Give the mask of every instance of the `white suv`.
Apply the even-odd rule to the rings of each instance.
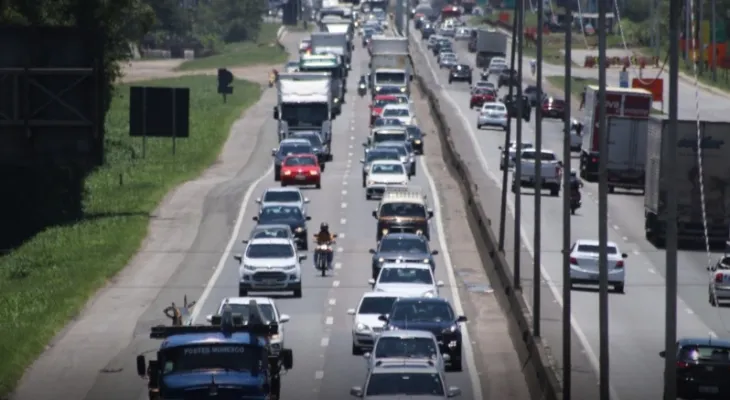
[[[383,292],[368,292],[363,295],[357,308],[347,310],[348,314],[353,316],[352,335],[352,355],[362,355],[364,350],[368,350],[372,348],[378,335],[382,330],[385,322],[378,318],[382,315],[390,313],[393,304],[400,296],[396,294]]]
[[[374,291],[403,294],[412,296],[433,297],[439,297],[439,288],[445,284],[441,281],[436,281],[430,265],[421,263],[386,263],[382,265],[377,281],[371,278],[368,282],[372,286]]]
[[[234,255],[234,259],[239,262],[239,296],[244,297],[251,291],[293,291],[294,297],[301,297],[302,292],[301,283],[301,261],[307,258],[306,254],[298,254],[295,245],[290,239],[280,238],[261,238],[248,241],[245,253]]]
[[[251,313],[251,300],[256,304],[265,321],[274,322],[278,325],[278,333],[269,337],[273,353],[278,354],[279,350],[285,347],[285,331],[284,324],[290,321],[290,316],[285,314],[280,313],[273,299],[265,297],[227,297],[222,300],[218,310],[217,315],[222,315],[224,309],[227,305],[233,314],[240,314],[245,320]],[[213,322],[213,315],[208,315],[205,319],[209,322]]]

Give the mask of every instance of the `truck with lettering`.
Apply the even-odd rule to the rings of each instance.
[[[496,29],[484,27],[482,28],[478,28],[476,32],[476,68],[488,68],[492,58],[497,57],[506,57],[507,49],[507,36]]]
[[[645,234],[647,239],[658,246],[663,246],[666,238],[667,202],[667,191],[670,184],[676,188],[678,204],[677,211],[679,240],[684,242],[697,241],[704,243],[703,200],[707,225],[707,235],[711,242],[719,244],[724,243],[728,238],[730,219],[730,122],[700,121],[698,140],[698,124],[696,120],[682,120],[678,122],[676,142],[669,142],[668,137],[669,121],[665,118],[652,118],[649,122],[649,130],[647,144],[647,163],[644,202],[645,216]],[[673,147],[677,153],[676,158],[671,157],[668,153]],[[701,150],[702,163],[700,168],[698,149]],[[667,171],[670,165],[674,167],[674,172]]]
[[[315,132],[319,134],[322,141],[330,149],[332,134],[332,122],[334,115],[334,105],[331,87],[332,83],[330,74],[326,72],[297,72],[293,73],[280,73],[277,83],[278,102],[273,111],[273,118],[278,121],[279,141],[298,131]]]
[[[351,67],[352,50],[346,33],[341,32],[315,32],[311,34],[311,52],[314,54],[332,54],[341,57],[343,62],[346,66],[348,71]]]
[[[374,95],[378,93],[381,87],[399,87],[402,93],[410,94],[410,84],[413,78],[409,61],[409,45],[408,38],[399,37],[374,36],[371,42],[370,77]]]
[[[249,316],[234,314],[229,306],[224,306],[223,314],[211,317],[211,325],[156,326],[151,329],[150,338],[163,340],[154,359],[147,361],[144,355],[138,355],[136,361],[138,375],[147,381],[149,400],[213,398],[263,400],[278,399],[280,395],[282,374],[293,367],[293,355],[291,349],[282,349],[277,352],[271,351],[270,338],[278,333],[278,324],[267,320],[253,299]]]
[[[326,72],[330,74],[331,79],[331,83],[330,87],[332,95],[333,110],[335,115],[340,115],[343,102],[345,101],[346,83],[346,69],[342,61],[341,57],[335,55],[329,54],[324,55],[320,54],[304,54],[300,56],[299,67],[299,72]]]
[[[616,188],[644,190],[647,147],[648,123],[652,108],[652,94],[644,89],[638,89],[614,87],[607,87],[605,112],[608,139],[607,158],[608,189],[611,194]],[[597,181],[599,174],[599,162],[601,155],[599,151],[601,138],[598,116],[599,111],[598,86],[591,85],[586,87],[583,130],[580,135],[588,138],[588,144],[581,150],[580,165],[580,176],[590,181]]]

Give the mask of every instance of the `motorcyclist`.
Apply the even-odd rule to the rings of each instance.
[[[272,69],[269,76],[269,80],[270,84],[272,84],[278,80],[279,73],[277,69],[273,68],[275,69]]]
[[[365,75],[362,75],[358,83],[358,91],[361,96],[365,94],[367,90],[367,80]]]
[[[536,60],[534,59],[533,58],[530,62],[530,67],[532,75],[534,76],[536,72]]]
[[[332,234],[329,230],[329,225],[325,222],[321,223],[319,232],[314,235],[316,244],[319,245],[330,245],[335,242],[336,234]],[[332,265],[333,257],[333,252],[327,252],[328,260],[328,266]]]
[[[578,136],[581,136],[582,134],[583,124],[578,121],[577,119],[573,119],[571,122],[571,130],[574,130]]]
[[[578,176],[576,170],[570,170],[570,188],[571,198],[580,201],[581,199],[581,194],[580,190],[583,186],[583,182]]]

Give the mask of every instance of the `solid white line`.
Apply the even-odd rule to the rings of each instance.
[[[323,379],[324,373],[324,371],[318,370],[320,371],[316,371],[315,376],[315,380],[319,380]]]
[[[340,286],[340,281],[336,280],[334,280],[332,286],[335,287],[335,288]]]
[[[251,183],[241,202],[238,215],[228,243],[217,265],[213,274],[207,283],[203,292],[198,299],[191,313],[190,320],[195,323],[207,299],[216,283],[224,268],[232,250],[237,240],[239,232],[243,223],[243,219],[249,202],[254,191],[262,180],[268,177],[273,171],[273,163],[263,175]]]
[[[414,37],[414,41],[427,62],[429,70],[442,92],[441,98],[449,102],[461,119],[465,129],[468,134],[480,163],[482,168],[489,178],[501,189],[501,178],[498,178],[490,169],[488,164],[477,139],[471,128],[469,120],[462,112],[459,106],[447,91],[443,90],[440,80],[427,53],[423,49],[422,43]],[[582,330],[575,317],[571,315],[571,325],[582,346],[586,351],[586,356],[597,374],[599,370],[599,360],[586,335]],[[563,306],[563,299],[559,289],[544,266],[540,265],[540,271],[552,294],[562,309]],[[525,247],[534,259],[534,249],[530,240],[525,230],[519,227],[522,240]],[[610,386],[610,395],[613,400],[620,400],[612,383]],[[514,216],[514,203],[509,195],[507,205]],[[531,314],[534,315],[529,304],[527,306]]]
[[[421,165],[420,168],[429,184],[434,210],[435,210],[436,228],[438,236],[439,244],[441,248],[452,296],[455,310],[458,315],[464,315],[463,305],[462,305],[450,253],[447,242],[445,239],[445,231],[441,215],[441,205],[437,190],[435,183],[426,163],[426,156],[424,155],[419,160]],[[482,391],[478,370],[477,372],[472,344],[468,330],[465,326],[462,332],[463,337],[462,342],[467,368],[472,386],[472,399],[482,399]]]

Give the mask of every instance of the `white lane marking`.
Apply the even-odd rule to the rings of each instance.
[[[687,309],[686,307],[685,312],[691,315],[694,314],[694,311],[688,308]]]
[[[440,246],[442,250],[441,254],[443,258],[454,303],[455,310],[458,315],[464,315],[463,307],[461,301],[453,266],[448,245],[445,239],[445,231],[440,211],[436,215],[436,227]],[[482,399],[482,393],[479,374],[477,370],[472,347],[472,343],[467,329],[463,329],[462,333],[464,337],[462,341],[467,367],[472,385],[472,399]],[[434,180],[427,166],[425,155],[420,158],[421,169],[429,184],[435,210],[441,210],[441,205]]]
[[[640,254],[640,251],[636,249],[634,249],[633,252],[633,254],[638,255]]]
[[[333,318],[332,316],[328,316],[325,321],[325,324],[328,325],[333,325]]]
[[[348,184],[348,181],[347,180],[343,180],[342,184],[345,186],[349,185]]]
[[[613,225],[612,228],[617,231],[621,230],[620,229],[618,225]]]
[[[342,204],[341,202],[341,208],[347,208],[347,203],[343,202]]]
[[[344,218],[343,217],[340,221],[340,222],[342,225],[346,224],[347,220]]]
[[[353,155],[352,151],[351,153],[350,151],[348,154],[348,157],[352,157]]]
[[[355,140],[355,136],[351,136],[350,139],[351,140],[355,141],[353,140]]]
[[[315,376],[315,380],[322,380],[324,375],[324,371],[318,370],[320,371],[316,371]]]
[[[335,263],[334,268],[336,269],[340,269],[342,268],[342,264],[338,262],[339,263]]]
[[[351,144],[347,147],[350,149],[354,148],[353,147],[353,145]]]
[[[321,347],[327,347],[329,344],[329,338],[327,337],[323,337],[321,340],[321,344],[320,342]]]
[[[335,298],[331,298],[330,300],[329,298],[329,305],[334,306],[336,304],[336,300]]]
[[[652,274],[656,274],[656,272],[653,268],[649,268],[648,271],[649,272]]]
[[[341,239],[344,238],[345,238],[345,233],[343,232],[344,233],[339,233],[337,234],[337,238]]]
[[[347,190],[342,190],[341,193],[343,196],[347,195]]]
[[[345,250],[341,247],[338,247],[337,250],[337,252],[341,252],[340,253],[344,251]]]
[[[336,280],[334,280],[332,284],[332,286],[336,288],[340,286],[340,281]]]
[[[477,139],[471,128],[469,120],[463,113],[459,106],[451,96],[451,94],[444,90],[439,78],[436,73],[430,59],[424,51],[420,41],[414,38],[420,51],[426,60],[429,70],[443,95],[442,98],[446,100],[461,118],[462,122],[475,150],[477,156],[482,168],[489,178],[501,189],[501,178],[499,178],[491,171]],[[582,330],[575,317],[571,314],[571,326],[584,349],[591,365],[596,373],[599,371],[599,360],[594,350],[591,346],[587,336]],[[541,265],[540,270],[542,275],[545,279],[549,289],[561,308],[563,307],[563,299],[559,289],[549,274],[545,267]],[[525,230],[520,227],[520,235],[525,247],[534,259],[534,249],[531,241]],[[614,400],[620,400],[614,387],[610,384],[610,397]],[[508,207],[514,216],[514,205],[510,196],[508,196]],[[529,304],[528,308],[531,314],[534,315]],[[476,396],[473,398],[480,398]]]
[[[238,234],[242,226],[245,213],[248,204],[254,191],[262,180],[269,176],[273,171],[273,163],[261,177],[252,182],[245,194],[239,207],[239,211],[229,241],[226,246],[216,267],[213,274],[207,283],[203,292],[199,297],[191,313],[191,321],[195,322],[202,310],[202,308],[216,283],[224,268],[232,250],[237,240]]]
[[[626,242],[628,241],[628,237],[624,236],[623,235],[622,239],[625,243]]]
[[[718,337],[716,333],[714,331],[710,331],[709,334],[709,336],[713,337],[711,338],[716,338]]]

